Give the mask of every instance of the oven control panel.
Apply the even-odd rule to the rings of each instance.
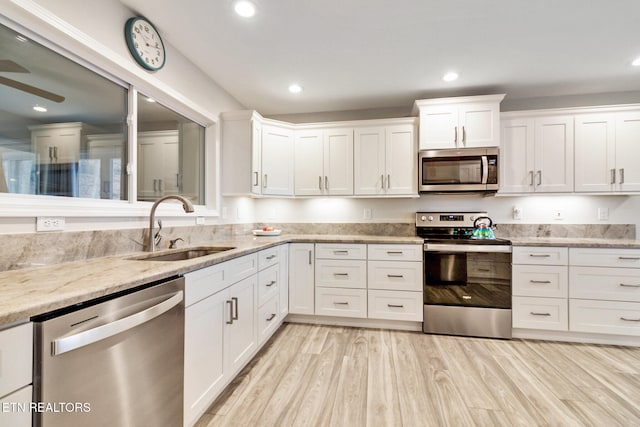
[[[452,213],[430,212],[418,212],[416,215],[416,227],[447,227],[454,228],[473,227],[475,221],[478,217],[487,216],[487,212],[462,212]]]

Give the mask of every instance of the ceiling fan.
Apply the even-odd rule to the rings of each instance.
[[[0,76],[0,84],[2,84],[55,102],[60,103],[64,101],[65,97],[59,95],[24,83]],[[30,73],[30,71],[11,60],[0,60],[0,72],[15,73]]]

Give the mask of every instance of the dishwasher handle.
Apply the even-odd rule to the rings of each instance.
[[[57,339],[52,341],[52,356],[56,356],[91,344],[124,332],[151,320],[165,313],[183,301],[183,290],[177,292],[169,298],[158,304],[136,313],[113,322],[66,337]]]

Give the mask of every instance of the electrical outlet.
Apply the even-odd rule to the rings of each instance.
[[[199,216],[197,216],[196,219],[196,225],[204,225],[205,223],[205,217]]]
[[[598,208],[597,215],[598,220],[602,220],[602,221],[610,219],[609,218],[609,209],[607,208]]]
[[[364,208],[363,214],[363,218],[368,220],[371,219],[372,219],[372,209],[370,208]]]
[[[556,220],[562,220],[564,219],[563,210],[559,209],[557,209],[553,211],[553,219]]]
[[[37,217],[36,227],[36,231],[41,232],[59,231],[63,231],[65,227],[65,217]]]
[[[516,220],[522,220],[522,208],[519,206],[514,206],[513,209],[513,219]]]

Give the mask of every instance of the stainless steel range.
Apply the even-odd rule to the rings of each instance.
[[[417,212],[416,217],[416,234],[424,239],[424,315],[423,332],[430,333],[501,338],[511,338],[511,256],[512,248],[510,240],[496,239],[491,229],[492,223],[486,212]]]

